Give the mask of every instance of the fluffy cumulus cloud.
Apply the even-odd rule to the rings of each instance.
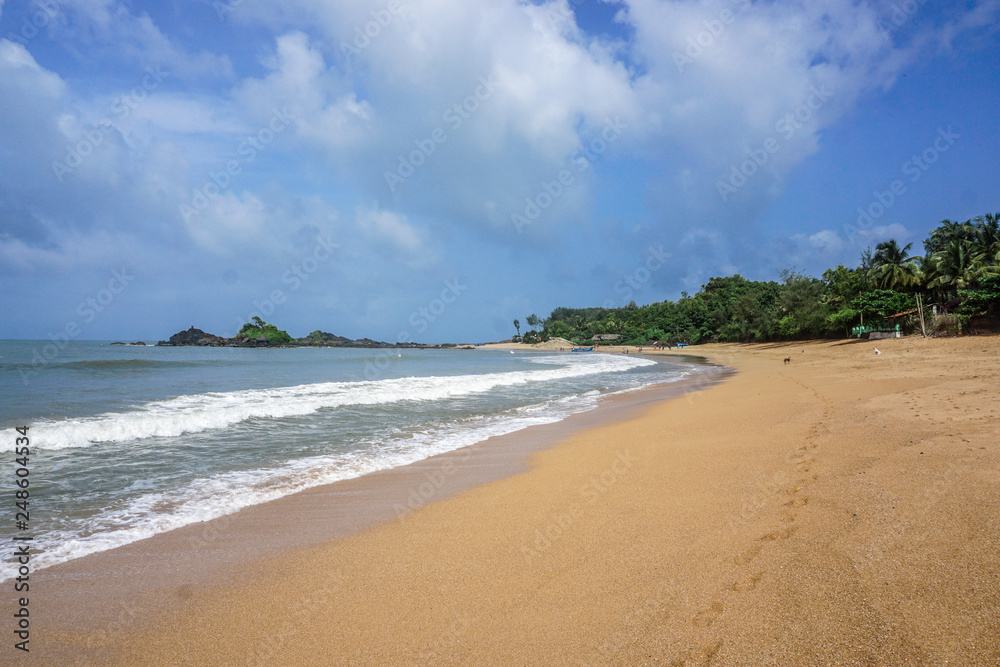
[[[892,89],[917,58],[956,48],[967,35],[988,32],[998,13],[997,0],[942,14],[923,6],[904,14],[889,0],[833,0],[824,3],[733,0],[607,0],[617,16],[605,31],[584,29],[583,14],[596,8],[571,0],[490,0],[226,1],[174,11],[161,5],[94,0],[19,9],[0,2],[0,262],[0,272],[39,275],[29,299],[44,295],[46,271],[62,279],[129,261],[157,281],[179,266],[188,267],[176,290],[149,286],[151,303],[165,304],[181,291],[211,285],[236,300],[267,293],[323,239],[339,250],[295,287],[336,317],[378,327],[379,305],[418,302],[447,276],[478,274],[487,288],[509,278],[515,289],[532,290],[543,279],[557,298],[575,298],[563,282],[583,281],[589,290],[608,290],[657,243],[668,243],[671,259],[649,282],[662,290],[695,289],[706,274],[738,270],[764,247],[756,222],[782,195],[795,171],[824,149],[824,136],[868,100]],[[855,248],[826,223],[773,242],[809,262],[838,257]],[[552,269],[521,280],[520,266],[544,258]],[[907,231],[887,224],[864,238]],[[507,262],[519,266],[507,277],[495,268]],[[23,32],[40,10],[37,29]],[[396,328],[397,312],[382,323]]]
[[[788,172],[819,149],[823,130],[854,109],[859,97],[890,86],[915,55],[913,43],[885,30],[891,4],[845,0],[827,3],[752,3],[747,0],[704,2],[631,0],[621,3],[620,20],[632,28],[634,39],[624,44],[583,34],[573,19],[573,6],[564,0],[529,4],[512,0],[485,0],[481,2],[389,3],[376,1],[350,3],[291,2],[276,6],[247,2],[234,12],[234,19],[284,27],[267,78],[249,83],[242,90],[262,107],[299,101],[304,109],[298,132],[347,168],[350,177],[372,196],[387,196],[417,213],[521,232],[512,216],[527,218],[532,231],[584,218],[595,184],[586,168],[623,152],[650,158],[651,201],[678,209],[685,218],[712,219],[726,228],[745,225],[780,192]],[[611,123],[617,131],[609,153],[585,150]],[[554,202],[544,186],[560,192]],[[534,221],[544,209],[545,226]],[[964,24],[949,25],[948,31],[962,30]],[[568,183],[557,182],[565,169]],[[441,197],[443,183],[453,186]]]
[[[525,207],[524,200],[566,168],[588,140],[616,118],[632,119],[638,112],[627,66],[614,59],[611,49],[583,39],[575,28],[570,7],[564,1],[535,6],[504,0],[480,2],[401,3],[284,3],[279,7],[255,5],[233,17],[285,26],[274,55],[266,60],[272,74],[244,86],[240,93],[263,107],[296,102],[302,109],[298,133],[350,172],[350,177],[373,196],[387,197],[425,216],[462,217],[465,223],[492,222],[513,231],[509,216]],[[571,197],[581,194],[573,189],[555,208],[575,211]],[[445,197],[440,187],[450,184]]]
[[[377,244],[387,244],[411,256],[416,256],[423,253],[423,245],[416,230],[406,221],[405,217],[391,212],[382,210],[361,208],[358,212],[357,220],[359,228]]]
[[[209,49],[189,50],[164,33],[146,11],[133,11],[131,4],[117,0],[81,0],[72,3],[52,1],[39,3],[43,11],[50,12],[56,16],[47,26],[51,38],[73,49],[80,59],[95,63],[111,61],[140,64],[161,63],[185,78],[232,74],[231,62],[225,54],[214,54]]]
[[[636,30],[635,54],[648,72],[637,80],[648,108],[655,114],[655,126],[662,138],[686,145],[699,162],[719,167],[755,148],[767,137],[776,136],[783,144],[771,163],[778,172],[815,149],[817,133],[845,110],[862,91],[884,84],[893,76],[895,67],[887,61],[893,45],[878,28],[875,8],[847,0],[824,3],[755,4],[742,0],[707,3],[629,0],[627,17]]]

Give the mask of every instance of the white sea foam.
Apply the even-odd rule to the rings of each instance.
[[[589,392],[523,407],[505,414],[480,417],[449,424],[440,424],[420,432],[378,443],[370,442],[351,452],[298,459],[277,467],[224,473],[210,478],[196,480],[180,488],[164,492],[148,493],[133,499],[120,509],[108,510],[88,519],[85,526],[41,535],[36,538],[33,566],[39,569],[124,545],[191,524],[210,520],[313,487],[415,462],[439,454],[475,444],[495,436],[507,434],[535,425],[556,422],[571,414],[591,409],[600,397],[600,391]],[[15,568],[6,562],[0,568],[0,580],[15,576]]]
[[[534,363],[555,366],[551,369],[512,371],[483,374],[400,378],[374,381],[318,383],[285,387],[187,395],[146,403],[127,412],[107,413],[92,418],[42,422],[34,426],[33,446],[50,450],[87,447],[100,443],[124,442],[152,437],[170,437],[224,428],[252,419],[269,419],[307,415],[319,410],[351,405],[371,405],[410,401],[432,401],[486,392],[499,387],[539,383],[606,373],[620,372],[657,363],[640,357],[593,355],[575,357],[548,355],[529,359]]]

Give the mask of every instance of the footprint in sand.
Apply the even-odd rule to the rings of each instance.
[[[736,565],[745,565],[750,563],[760,552],[762,547],[760,545],[756,545],[734,556],[733,561]]]
[[[755,589],[757,584],[763,575],[763,572],[759,572],[755,574],[747,576],[747,575],[742,576],[728,586],[728,590],[736,592],[741,592],[753,590]]]
[[[689,652],[684,654],[678,659],[674,660],[669,663],[669,667],[694,667],[692,666],[707,667],[711,663],[719,652],[722,646],[723,641],[718,641],[709,644],[694,652]]]
[[[723,611],[723,605],[719,602],[715,602],[708,608],[698,612],[692,619],[692,622],[696,627],[703,628],[709,627]]]
[[[782,539],[787,539],[793,536],[798,529],[797,527],[791,527],[786,529],[772,532],[764,535],[758,539],[762,541],[776,541]]]

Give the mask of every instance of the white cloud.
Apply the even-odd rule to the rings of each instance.
[[[248,130],[250,126],[243,117],[242,110],[235,109],[224,101],[212,98],[201,98],[186,94],[174,92],[158,91],[133,106],[125,119],[119,119],[120,114],[110,113],[110,118],[119,128],[128,127],[132,128],[144,124],[149,124],[149,133],[161,136],[165,133],[172,133],[188,135],[234,135]],[[121,109],[128,108],[120,105],[112,108]],[[101,110],[107,114],[108,107]]]
[[[0,110],[0,146],[9,154],[0,161],[0,191],[4,185],[23,191],[31,191],[48,186],[46,179],[52,176],[47,164],[63,147],[57,121],[67,97],[68,89],[66,82],[58,75],[40,66],[24,46],[0,38]]]
[[[701,174],[701,183],[712,183],[749,151],[758,150],[769,137],[780,143],[767,165],[768,177],[757,178],[748,190],[759,189],[817,150],[819,133],[851,108],[859,95],[891,79],[899,65],[887,69],[886,60],[893,47],[878,29],[878,14],[872,6],[847,0],[812,4],[752,4],[743,1],[715,3],[704,7],[697,3],[652,0],[627,0],[627,15],[636,32],[634,56],[646,70],[636,83],[645,107],[656,117],[650,128],[655,151],[678,146]],[[778,125],[791,113],[789,124]],[[814,90],[830,92],[817,97]],[[801,109],[803,104],[811,102],[812,108]]]
[[[829,230],[823,230],[809,236],[808,240],[811,246],[823,252],[832,254],[838,252],[844,248],[844,243],[842,238],[835,231]]]
[[[277,37],[275,53],[264,60],[264,65],[272,71],[265,78],[245,80],[235,92],[234,97],[257,117],[262,119],[270,117],[274,109],[288,108],[295,116],[297,134],[308,143],[318,142],[328,150],[339,151],[361,140],[368,132],[368,121],[371,115],[370,105],[366,102],[359,102],[356,93],[347,89],[328,69],[322,52],[310,45],[308,37],[303,32],[292,32]]]
[[[356,221],[360,230],[377,243],[387,243],[395,249],[409,256],[418,256],[425,252],[424,245],[417,230],[407,221],[405,216],[392,212],[376,208],[359,207]]]
[[[25,47],[0,37],[0,69],[5,71],[4,90],[10,86],[26,86],[30,83],[36,89],[39,97],[57,98],[62,96],[66,90],[65,84],[58,75],[40,67]]]
[[[267,216],[264,203],[252,193],[244,192],[238,195],[232,192],[225,192],[212,199],[202,212],[190,221],[188,229],[193,240],[203,249],[217,255],[234,256],[244,252],[248,246],[255,246],[266,240],[263,234],[266,226]]]
[[[124,261],[131,263],[143,263],[154,254],[139,239],[132,235],[124,236],[101,230],[93,233],[83,233],[73,230],[59,230],[58,235],[54,236],[56,243],[42,246],[25,242],[20,239],[0,236],[0,267],[4,266],[27,272],[39,271],[65,273],[81,269],[104,268],[111,267]]]
[[[65,5],[68,14],[59,21],[53,22],[53,36],[84,61],[99,59],[130,62],[141,67],[159,63],[171,70],[174,76],[181,79],[230,77],[234,73],[228,56],[214,54],[207,50],[191,54],[164,34],[147,13],[133,14],[128,3],[117,0],[79,0]]]
[[[298,120],[298,135],[321,149],[372,197],[393,196],[398,203],[422,214],[463,221],[474,226],[490,225],[486,202],[507,222],[507,232],[514,232],[508,216],[524,207],[524,197],[536,195],[543,180],[553,180],[582,143],[600,131],[607,117],[631,118],[638,112],[626,67],[598,45],[579,42],[572,21],[547,21],[546,10],[570,11],[565,0],[538,7],[505,0],[472,3],[449,0],[436,3],[410,3],[360,49],[354,48],[355,27],[363,27],[385,3],[371,2],[322,4],[303,2],[252,8],[250,17],[291,30],[279,39],[268,77],[243,83],[237,96],[262,108],[292,99],[303,112]],[[385,175],[437,130],[445,139],[398,191],[388,188]],[[581,193],[573,189],[547,215],[550,225],[575,210]],[[323,38],[307,39],[306,31],[319,32]],[[345,56],[342,43],[358,51]]]
[[[261,115],[277,104],[293,104],[302,110],[295,132],[309,150],[322,150],[344,178],[369,198],[392,196],[393,206],[409,213],[514,235],[510,219],[599,131],[607,118],[621,117],[629,129],[601,160],[613,160],[618,153],[644,156],[662,171],[651,189],[652,205],[674,211],[676,219],[697,220],[729,230],[752,223],[764,206],[782,193],[787,174],[821,147],[822,132],[854,108],[861,97],[889,86],[926,43],[898,45],[879,28],[888,6],[879,1],[833,0],[822,4],[753,3],[741,0],[700,3],[671,0],[625,0],[621,18],[634,29],[634,43],[614,45],[582,34],[572,19],[572,3],[563,0],[537,4],[506,0],[441,0],[435,3],[407,3],[380,24],[371,21],[387,5],[378,0],[340,4],[295,0],[284,3],[249,3],[232,17],[281,29],[266,77],[243,81],[235,97]],[[578,175],[534,230],[559,230],[561,222],[586,223],[594,183],[591,173]],[[720,200],[717,184],[770,139],[778,148],[730,202]],[[398,187],[388,187],[386,180],[437,129],[445,136]],[[448,111],[470,99],[474,111],[461,113],[461,123],[448,123]],[[497,81],[489,95],[474,99],[482,80]],[[961,20],[961,31],[985,18]],[[705,44],[687,55],[691,40]]]
[[[870,228],[857,231],[856,244],[860,246],[873,246],[881,242],[891,239],[895,239],[899,241],[901,245],[905,245],[912,238],[912,234],[904,225],[897,223],[893,223],[886,225],[874,226]]]
[[[960,15],[958,19],[948,23],[940,30],[940,42],[944,48],[952,48],[954,40],[971,31],[984,27],[991,27],[995,26],[998,14],[1000,14],[1000,0],[984,0],[970,11]]]
[[[625,0],[622,17],[634,30],[634,42],[612,43],[583,33],[571,18],[577,2],[500,0],[406,2],[361,45],[344,50],[387,4],[385,0],[244,2],[225,18],[218,44],[202,39],[206,26],[187,26],[181,14],[171,32],[123,0],[81,0],[70,4],[44,35],[24,46],[0,39],[0,215],[0,268],[65,271],[130,257],[168,273],[175,265],[199,266],[207,281],[217,266],[263,266],[278,273],[309,250],[317,233],[333,234],[344,248],[323,271],[340,271],[337,281],[308,283],[324,302],[363,313],[374,283],[401,290],[386,302],[405,302],[413,276],[431,277],[445,258],[481,270],[461,250],[476,244],[487,253],[503,242],[531,258],[535,245],[572,236],[582,253],[553,245],[553,261],[569,263],[590,283],[598,244],[612,286],[634,245],[641,258],[651,237],[677,243],[674,264],[653,280],[696,288],[708,271],[716,275],[768,262],[761,236],[748,229],[783,190],[787,175],[822,147],[823,132],[857,109],[859,99],[890,86],[918,55],[953,44],[996,19],[1000,0],[987,0],[943,25],[915,18],[911,29],[888,36],[877,29],[893,0],[833,0],[823,3],[764,3]],[[279,141],[258,154],[188,228],[177,210],[224,165],[244,139],[286,108],[296,115]],[[509,219],[553,182],[585,143],[600,135],[607,118],[619,118],[628,129],[553,199],[528,234],[517,235]],[[715,183],[771,137],[780,147],[730,201],[721,202]],[[830,229],[774,241],[807,262],[853,251]],[[171,76],[122,119],[113,111],[114,101],[140,83],[146,66],[159,62]],[[105,118],[114,127],[62,181],[51,170]],[[725,6],[733,9],[732,20],[681,68],[676,60]],[[441,138],[394,190],[384,178],[435,135]],[[862,245],[911,235],[899,224],[868,230],[855,242]],[[805,108],[807,115],[789,133],[778,128],[782,119]],[[813,108],[803,107],[815,89],[831,91]],[[623,204],[624,211],[594,211],[605,200]],[[610,184],[629,188],[628,194],[601,191]],[[11,21],[12,5],[0,1],[4,19]],[[246,35],[263,38],[253,43],[247,58]],[[340,219],[334,205],[356,214]],[[466,228],[486,238],[463,237]]]

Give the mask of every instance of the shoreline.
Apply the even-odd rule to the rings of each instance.
[[[577,433],[641,412],[648,406],[719,382],[730,370],[721,368],[692,377],[603,397],[595,408],[570,415],[554,423],[535,425],[406,465],[314,487],[205,522],[189,525],[38,570],[35,577],[45,580],[47,591],[32,610],[35,623],[46,628],[57,641],[36,651],[39,658],[60,663],[78,656],[81,647],[75,637],[82,632],[92,636],[85,644],[90,648],[106,642],[111,634],[132,631],[154,618],[182,610],[190,590],[236,584],[250,572],[269,560],[340,540],[381,525],[405,522],[410,514],[482,485],[527,471],[531,456]]]
[[[277,559],[250,561],[228,580],[152,590],[150,595],[171,599],[173,607],[122,623],[49,633],[67,655],[104,664],[266,664],[278,658],[289,664],[488,664],[923,664],[995,665],[1000,659],[1000,457],[996,436],[1000,337],[938,340],[904,339],[880,341],[878,357],[865,341],[699,346],[698,355],[738,371],[723,382],[674,400],[652,401],[632,414],[589,426],[532,455],[524,471],[474,486],[394,521],[310,546],[292,546]]]

